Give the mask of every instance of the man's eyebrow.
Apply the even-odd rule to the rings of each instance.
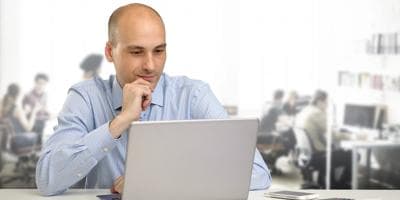
[[[132,46],[127,46],[127,49],[131,50],[138,49],[146,49],[144,47],[135,45],[130,45]]]
[[[145,49],[145,47],[136,45],[132,45],[125,47],[129,50],[140,49],[140,50]],[[154,49],[159,48],[164,48],[166,47],[166,43],[162,43],[164,44],[157,45]]]
[[[162,43],[164,44],[161,44],[155,47],[156,48],[165,48],[167,44],[166,43]]]

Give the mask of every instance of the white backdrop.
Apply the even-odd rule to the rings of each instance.
[[[165,71],[173,75],[185,75],[208,82],[222,103],[238,105],[241,116],[257,116],[263,103],[270,98],[273,91],[278,88],[295,89],[301,94],[309,94],[319,87],[328,90],[335,101],[345,98],[337,88],[337,71],[344,69],[371,69],[376,71],[387,70],[394,73],[400,72],[396,67],[400,62],[396,57],[388,58],[387,69],[382,69],[377,57],[365,55],[365,41],[375,32],[400,31],[400,2],[396,0],[278,0],[204,0],[200,1],[154,0],[152,1],[137,1],[146,3],[158,10],[163,17],[167,27],[168,56]],[[64,100],[69,86],[81,80],[80,62],[88,53],[102,53],[106,39],[106,26],[108,17],[115,8],[131,1],[87,0],[14,0],[12,1],[0,1],[0,95],[4,94],[6,86],[12,82],[18,82],[26,92],[31,86],[33,77],[36,72],[49,73],[51,80],[49,87],[50,107],[55,113],[59,110]],[[399,98],[399,94],[387,94],[382,100],[382,94],[378,94],[375,100],[383,101],[393,108],[392,118],[400,119],[396,114],[400,112],[396,102]],[[106,78],[113,73],[113,66],[103,61],[102,76]]]

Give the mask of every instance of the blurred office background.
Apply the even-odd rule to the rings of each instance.
[[[329,188],[400,189],[400,163],[396,156],[400,149],[400,27],[400,0],[284,0],[276,1],[254,0],[227,0],[179,1],[177,0],[139,1],[153,6],[162,16],[166,25],[168,49],[168,57],[164,72],[173,75],[184,75],[208,82],[218,98],[233,117],[259,117],[261,121],[258,146],[273,173],[273,188]],[[84,0],[35,0],[0,0],[0,100],[8,93],[20,88],[15,103],[25,109],[23,101],[37,87],[36,74],[45,74],[49,79],[39,84],[46,95],[40,98],[45,103],[40,109],[47,112],[41,134],[33,127],[21,137],[4,115],[0,127],[0,187],[34,187],[34,166],[41,146],[52,133],[52,128],[56,123],[56,116],[64,101],[70,86],[86,78],[82,69],[94,67],[101,77],[105,78],[114,73],[113,65],[101,58],[107,38],[107,20],[112,11],[118,7],[131,1]],[[327,93],[326,106],[322,122],[326,124],[325,137],[321,139],[326,141],[321,160],[328,163],[323,169],[312,162],[315,157],[315,147],[305,128],[297,126],[298,115],[313,101],[313,96],[317,90]],[[351,159],[338,159],[349,165],[333,166],[332,158],[337,150],[347,152]],[[334,181],[345,174],[346,169],[352,172],[349,183],[343,184]],[[281,102],[277,103],[272,100],[277,90],[282,90]],[[288,98],[292,102],[289,111],[283,111],[283,105]],[[28,121],[32,117],[31,108],[25,113]],[[325,177],[330,171],[334,175]],[[17,87],[9,88],[14,83]]]

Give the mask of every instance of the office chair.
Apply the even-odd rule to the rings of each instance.
[[[299,128],[295,127],[293,130],[296,139],[296,143],[293,157],[295,165],[300,168],[303,179],[303,183],[301,186],[302,189],[317,189],[324,188],[317,182],[319,181],[313,179],[313,174],[317,172],[319,177],[321,174],[320,169],[312,162],[314,150],[309,137],[304,129]]]
[[[6,136],[7,131],[7,127],[1,123],[0,124],[0,172],[1,172],[4,166],[3,155],[3,153],[2,152],[6,150],[7,140],[7,134]]]
[[[17,180],[25,183],[30,185],[34,184],[35,171],[36,165],[38,158],[37,154],[40,149],[41,148],[36,145],[38,136],[37,134],[32,132],[28,132],[20,134],[15,133],[11,123],[8,119],[2,119],[0,122],[0,174],[0,187],[13,181]],[[4,174],[3,167],[7,162],[15,163],[13,174]],[[8,154],[9,159],[7,160],[5,154]]]

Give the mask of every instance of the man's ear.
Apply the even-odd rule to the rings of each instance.
[[[105,56],[107,60],[107,61],[112,62],[113,62],[112,48],[113,48],[111,43],[109,40],[106,44],[105,49]]]

